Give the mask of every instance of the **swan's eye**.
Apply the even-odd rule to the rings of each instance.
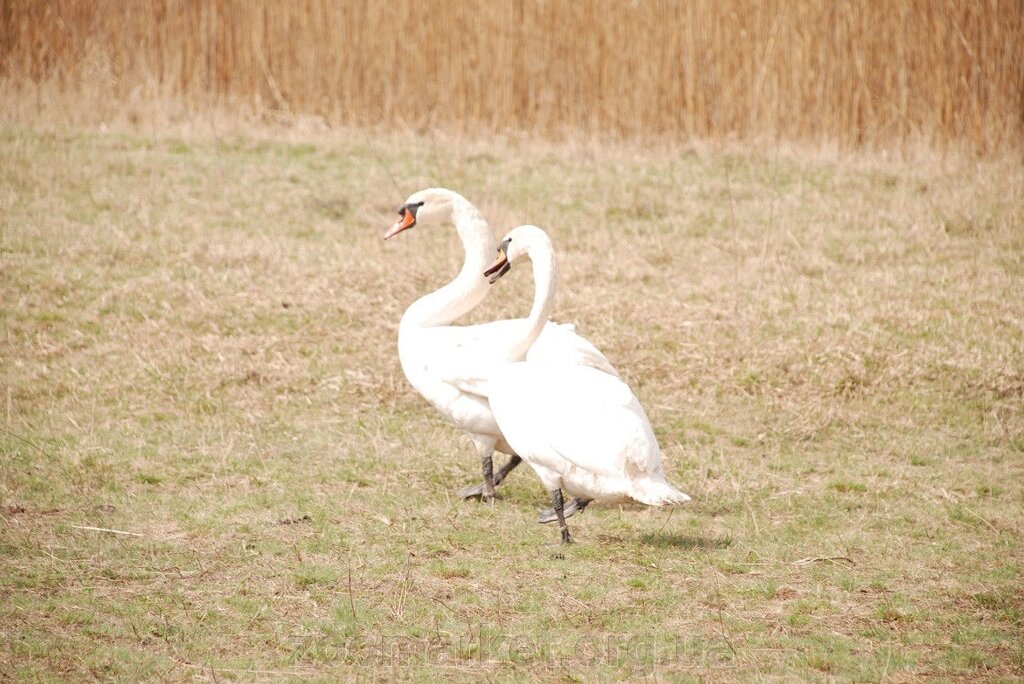
[[[510,242],[511,244],[512,238],[507,236],[499,245],[498,250],[500,252],[507,252]]]

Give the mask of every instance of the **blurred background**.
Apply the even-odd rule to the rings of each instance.
[[[110,98],[136,104],[169,99],[193,108],[212,104],[261,113],[312,114],[330,123],[472,131],[524,131],[552,136],[581,131],[628,136],[665,134],[677,138],[757,138],[832,142],[847,147],[917,143],[965,146],[980,154],[1020,144],[1024,118],[1024,4],[1019,0],[859,2],[805,0],[658,2],[593,1],[587,2],[444,0],[430,2],[179,0],[127,3],[116,0],[3,0],[0,4],[0,73],[7,87],[44,87],[46,92],[93,94],[93,107],[110,106]]]

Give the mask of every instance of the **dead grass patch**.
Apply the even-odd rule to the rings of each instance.
[[[10,123],[0,130],[0,452],[0,672],[6,678],[229,678],[439,676],[637,678],[654,675],[741,681],[774,677],[897,678],[1020,677],[1024,419],[1019,401],[1024,362],[1021,247],[1024,177],[1018,160],[906,162],[805,151],[458,140],[421,136],[237,128],[226,132],[69,129]],[[651,413],[672,478],[696,498],[675,512],[593,506],[573,526],[580,543],[553,561],[550,531],[533,522],[543,498],[528,472],[512,477],[493,511],[450,499],[456,485],[477,477],[467,446],[405,385],[394,351],[396,324],[407,303],[457,270],[462,254],[450,233],[412,233],[384,246],[380,232],[408,191],[434,183],[452,185],[480,203],[499,232],[524,221],[550,228],[564,271],[556,318],[576,323],[621,369]],[[525,311],[531,288],[520,276],[470,318],[484,320]],[[88,530],[84,526],[134,532],[142,538]],[[855,560],[793,564],[803,558]]]

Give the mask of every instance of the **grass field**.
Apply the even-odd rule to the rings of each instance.
[[[0,139],[0,680],[464,679],[635,680],[1020,680],[1024,671],[1024,169],[1020,157],[989,161],[926,158],[902,161],[786,149],[458,141],[428,136],[252,130],[174,135],[125,130],[51,128],[7,123]],[[493,509],[454,500],[454,490],[479,478],[470,445],[407,386],[398,366],[395,337],[403,307],[457,272],[462,256],[453,231],[416,229],[384,245],[381,234],[408,193],[434,183],[456,188],[484,209],[499,236],[518,222],[548,227],[563,267],[556,320],[572,322],[616,364],[648,410],[662,444],[668,477],[695,500],[673,511],[594,506],[570,521],[577,545],[560,550],[555,529],[534,523],[547,495],[525,467],[511,477]],[[507,276],[472,322],[525,312],[532,289],[528,269]]]

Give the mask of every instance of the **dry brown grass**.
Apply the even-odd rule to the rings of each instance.
[[[486,130],[522,130],[549,135],[575,131],[712,139],[767,137],[870,147],[920,141],[990,152],[1020,145],[1024,128],[1024,5],[1020,0],[863,2],[800,1],[599,2],[399,2],[310,0],[277,2],[162,0],[140,4],[105,0],[4,0],[0,5],[0,76],[27,88],[44,81],[70,92],[99,86],[105,97],[133,103],[160,95],[189,103],[321,115],[332,123]]]
[[[151,133],[136,128],[70,129],[54,124],[74,114],[31,111],[33,103],[14,101],[0,127],[0,679],[82,680],[517,679],[770,681],[776,679],[1011,679],[1024,673],[1024,299],[1024,166],[1018,156],[978,162],[952,155],[903,161],[774,147],[514,143],[457,137],[231,126],[213,117],[206,132]],[[451,231],[412,231],[385,245],[379,238],[405,194],[432,183],[454,186],[479,203],[498,232],[525,221],[548,227],[559,251],[562,276],[556,319],[573,322],[617,364],[651,414],[672,480],[696,498],[674,512],[593,507],[572,523],[579,544],[554,561],[551,531],[533,522],[545,496],[529,471],[513,475],[493,511],[448,498],[479,469],[464,441],[406,385],[395,356],[395,331],[404,306],[457,271],[462,256]],[[530,291],[527,273],[511,273],[473,320],[525,312]],[[103,534],[86,526],[126,530],[143,537]],[[855,561],[797,562],[837,556]]]

